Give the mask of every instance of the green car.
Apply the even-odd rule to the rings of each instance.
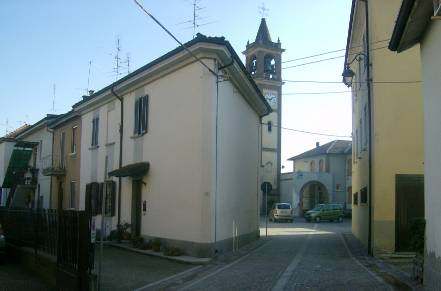
[[[333,221],[337,221],[342,222],[343,220],[344,215],[343,206],[340,204],[317,204],[316,207],[311,210],[307,211],[304,216],[305,218],[308,222],[312,221],[319,222],[323,220]]]

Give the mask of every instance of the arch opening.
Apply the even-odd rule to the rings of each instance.
[[[329,203],[329,193],[325,185],[318,181],[312,181],[307,183],[301,188],[300,195],[300,200],[299,204],[301,213],[303,216],[303,213],[314,208],[317,204]]]

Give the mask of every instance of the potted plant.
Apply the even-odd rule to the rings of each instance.
[[[410,224],[410,234],[411,232],[410,244],[411,248],[416,252],[416,256],[413,260],[413,277],[417,282],[423,283],[424,261],[425,234],[425,218],[418,218],[412,220]]]

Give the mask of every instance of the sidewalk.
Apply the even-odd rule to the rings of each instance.
[[[379,259],[374,257],[368,256],[367,252],[363,245],[358,241],[352,233],[342,233],[343,237],[349,249],[352,254],[363,266],[367,268],[388,283],[393,286],[397,290],[424,290],[424,287],[420,284],[412,279],[410,275],[399,269],[399,268]]]

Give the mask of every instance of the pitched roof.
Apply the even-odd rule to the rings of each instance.
[[[2,137],[0,137],[0,141],[3,140],[14,139],[19,135],[25,131],[32,126],[28,124],[25,124],[23,125],[11,132]]]
[[[41,125],[45,124],[46,125],[58,117],[59,117],[59,115],[53,114],[47,114],[45,117],[33,124],[27,127],[18,134],[15,136],[18,138],[22,138],[24,134],[25,135],[31,133]]]
[[[201,43],[205,43],[218,45],[225,46],[231,55],[231,56],[238,65],[243,74],[244,74],[257,94],[259,98],[265,105],[266,109],[266,114],[263,115],[269,114],[272,110],[266,99],[246,68],[242,61],[235,51],[231,44],[223,37],[209,37],[202,34],[198,33],[195,38],[167,53],[147,64],[109,85],[89,96],[84,96],[82,100],[73,105],[74,109],[85,102],[97,97],[124,82],[135,76],[172,57],[183,51],[184,51],[184,47],[189,48],[196,44]]]
[[[336,154],[346,154],[351,153],[352,147],[352,141],[344,140],[335,140],[320,146],[319,146],[311,150],[305,152],[296,156],[287,159],[292,161],[300,159],[305,158],[321,155]]]
[[[431,17],[433,14],[433,5],[432,1],[403,0],[396,21],[392,35],[389,44],[389,49],[392,51],[402,52],[410,48],[420,41],[426,29],[430,22]]]
[[[262,43],[271,42],[271,39],[268,27],[267,28],[266,19],[262,17],[261,21],[256,37],[255,42],[260,42]]]

